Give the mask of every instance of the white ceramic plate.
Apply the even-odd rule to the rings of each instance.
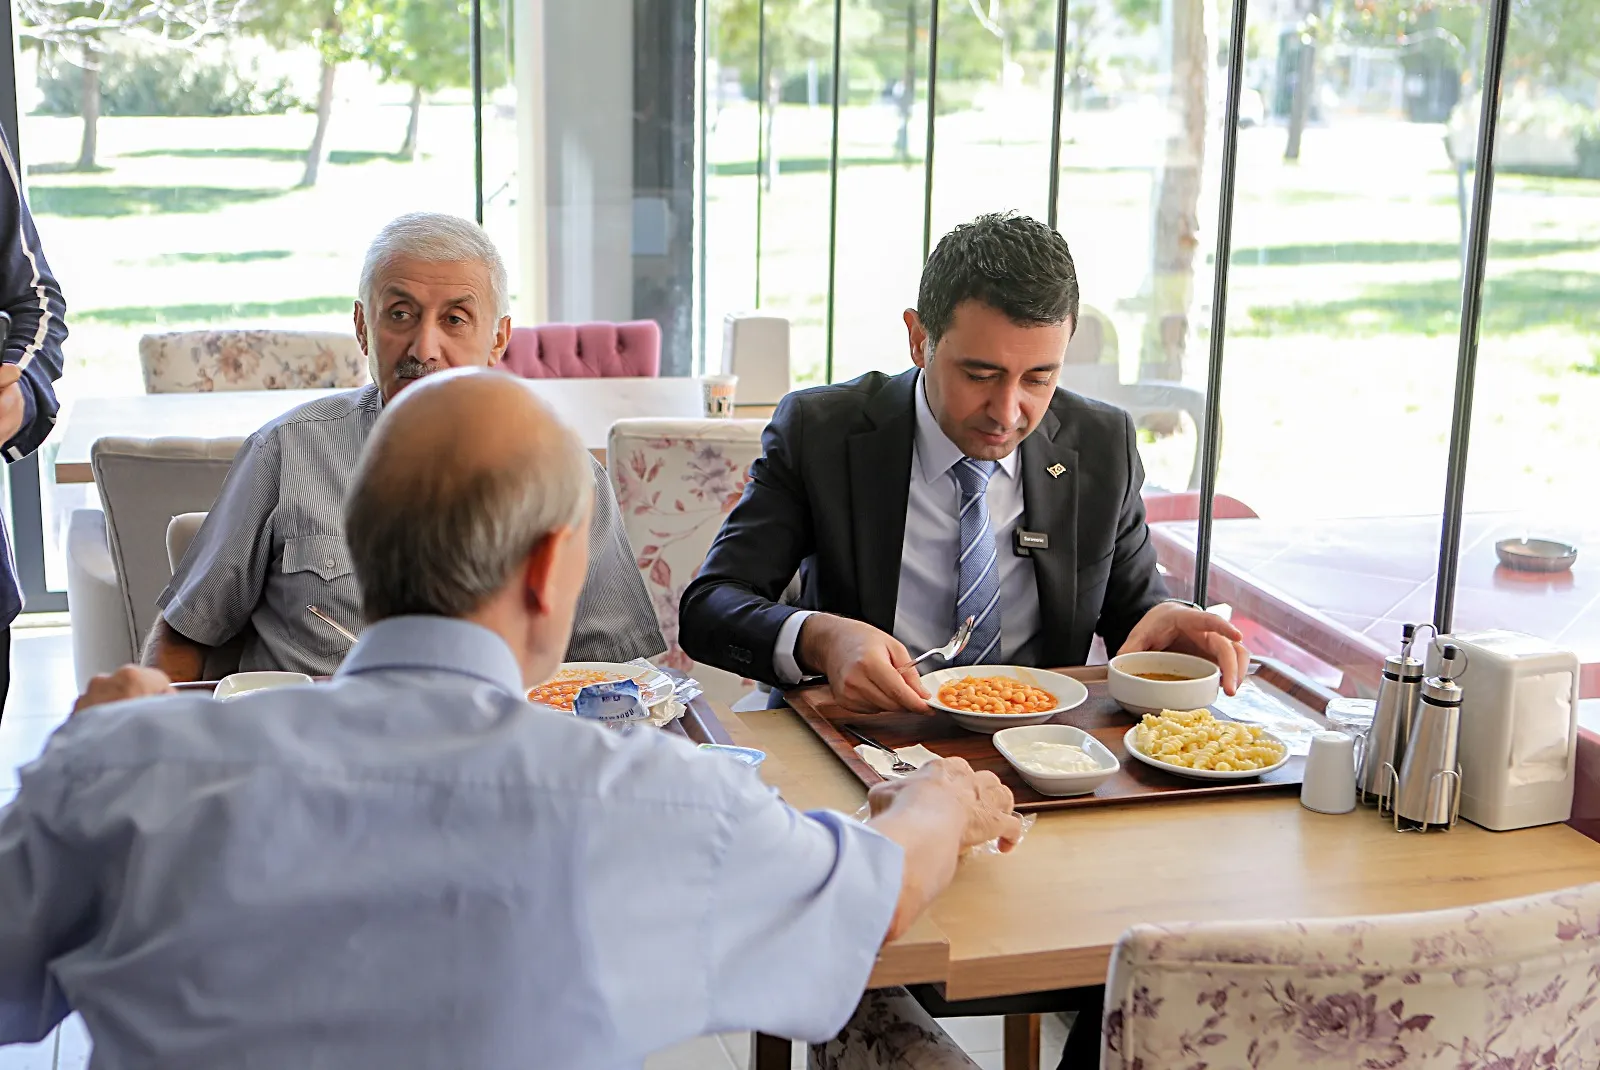
[[[1290,758],[1289,748],[1279,737],[1263,730],[1263,735],[1284,747],[1284,756],[1277,763],[1260,769],[1219,771],[1213,770],[1200,770],[1172,765],[1140,752],[1135,745],[1136,726],[1126,733],[1123,741],[1128,754],[1134,759],[1152,767],[1188,779],[1219,781],[1237,781],[1257,778],[1282,767]]]
[[[1046,670],[1015,666],[976,665],[942,669],[923,676],[920,681],[932,697],[930,705],[949,714],[963,727],[982,734],[991,734],[1005,728],[1044,723],[1059,713],[1075,708],[1088,698],[1087,688],[1076,679]],[[981,714],[956,710],[937,702],[937,692],[943,684],[969,677],[1009,677],[1056,695],[1058,703],[1052,710],[1014,715]]]
[[[213,690],[213,697],[219,700],[226,700],[255,691],[312,684],[314,680],[307,674],[279,671],[255,671],[231,674],[220,681]]]
[[[1059,797],[1090,794],[1120,769],[1120,762],[1106,746],[1087,732],[1072,726],[1053,724],[1039,724],[1005,729],[995,734],[993,741],[997,750],[1027,783],[1042,795]],[[1030,742],[1046,742],[1078,746],[1099,763],[1099,769],[1078,773],[1044,773],[1016,760],[1011,746]]]
[[[673,695],[673,679],[655,667],[618,663],[594,662],[561,663],[556,674],[566,671],[603,672],[618,680],[625,679],[634,679],[638,684],[642,698],[647,708],[655,707]]]

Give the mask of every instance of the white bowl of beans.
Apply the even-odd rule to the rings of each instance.
[[[1010,727],[1045,723],[1061,713],[1075,708],[1088,698],[1087,688],[1077,680],[1061,674],[1027,667],[983,665],[942,669],[922,677],[921,682],[930,695],[930,705],[951,715],[958,724],[971,731],[988,734]]]

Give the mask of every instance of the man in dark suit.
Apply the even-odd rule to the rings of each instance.
[[[826,674],[840,703],[862,712],[928,709],[910,654],[942,645],[968,615],[979,622],[958,664],[1006,663],[1047,667],[1083,664],[1098,633],[1112,652],[1171,649],[1207,656],[1220,665],[1224,690],[1234,693],[1249,658],[1231,624],[1190,604],[1170,600],[1158,572],[1141,497],[1143,474],[1133,422],[1122,410],[1057,389],[1057,380],[1079,308],[1076,272],[1064,238],[1037,221],[1017,215],[985,215],[942,239],[924,267],[916,309],[904,312],[913,369],[892,377],[874,371],[851,382],[792,393],[777,407],[749,482],[681,603],[680,642],[693,658],[781,687],[812,673]],[[798,570],[803,584],[797,606],[778,601]]]

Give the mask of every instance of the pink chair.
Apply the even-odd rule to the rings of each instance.
[[[1567,823],[1588,837],[1600,843],[1600,735],[1580,727],[1576,757],[1576,781],[1572,815]]]
[[[623,323],[552,324],[514,328],[502,364],[507,369],[525,378],[654,377],[659,375],[661,339],[660,327],[653,320]]]

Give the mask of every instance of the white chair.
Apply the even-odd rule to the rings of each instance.
[[[248,390],[359,387],[368,382],[367,360],[352,334],[336,332],[231,329],[160,333],[142,336],[138,345],[147,394]]]
[[[656,662],[696,676],[710,696],[730,704],[753,688],[753,682],[691,660],[678,645],[678,607],[684,589],[697,573],[726,515],[740,499],[752,463],[761,453],[762,420],[626,419],[612,424],[608,441],[608,471],[632,548],[669,648]]]
[[[1260,1070],[1341,1070],[1358,1067],[1452,1070],[1495,1067],[1600,1067],[1600,883],[1554,893],[1453,910],[1393,916],[1134,927],[1122,936],[1113,955],[1108,984],[1102,1065],[1105,1070],[1178,1070],[1199,1064]]]
[[[725,318],[721,373],[737,375],[736,403],[742,405],[776,405],[791,389],[790,340],[790,324],[786,318],[755,313],[732,313]]]
[[[169,568],[174,573],[193,540],[198,533],[209,512],[190,512],[174,516],[167,527],[166,536],[166,546]]]
[[[211,508],[243,439],[103,438],[91,446],[91,465],[104,510],[75,510],[68,531],[68,595],[72,621],[75,674],[81,689],[90,677],[135,659],[158,614],[155,601],[173,573],[167,554],[167,532],[173,516]]]
[[[1118,337],[1112,321],[1093,306],[1083,305],[1064,360],[1059,384],[1067,390],[1114,405],[1128,412],[1136,421],[1155,415],[1174,417],[1181,413],[1187,414],[1194,425],[1195,448],[1192,457],[1187,490],[1197,490],[1200,485],[1202,462],[1201,437],[1204,425],[1205,395],[1203,390],[1178,382],[1156,381],[1122,382],[1120,376]]]

